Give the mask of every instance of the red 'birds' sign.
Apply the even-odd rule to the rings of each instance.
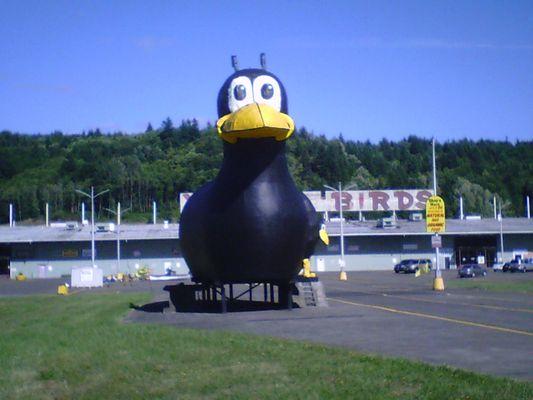
[[[364,211],[424,211],[427,199],[433,194],[431,190],[427,189],[399,189],[397,190],[343,190],[341,194],[337,191],[328,191],[324,192],[316,191],[306,191],[302,192],[309,198],[317,212],[329,211],[334,212],[340,211],[340,206],[345,211]],[[193,193],[180,193],[180,209],[182,210],[185,204]]]

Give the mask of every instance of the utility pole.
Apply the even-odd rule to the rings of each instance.
[[[338,184],[338,190],[328,185],[324,185],[324,187],[330,189],[334,191],[338,191],[339,195],[339,206],[340,228],[340,250],[341,254],[340,263],[340,269],[339,280],[343,280],[343,281],[347,280],[347,275],[344,269],[345,265],[344,240],[344,220],[343,216],[342,193],[342,184],[340,181]],[[348,190],[354,187],[354,185],[351,185],[344,189]]]
[[[444,290],[444,285],[443,280],[441,275],[439,257],[440,256],[439,251],[439,246],[435,246],[436,266],[435,270],[434,283],[434,290]],[[433,188],[434,196],[437,196],[437,181],[436,168],[435,145],[435,139],[433,136],[432,147],[432,158],[433,180]],[[439,234],[435,233],[436,240],[438,240]]]
[[[110,212],[115,215],[116,215],[117,219],[117,268],[116,272],[118,273],[122,271],[120,269],[121,251],[120,237],[121,229],[121,216],[125,213],[131,209],[131,207],[127,208],[128,209],[121,210],[121,205],[119,201],[117,204],[117,211],[106,208],[106,210]]]
[[[95,261],[95,235],[94,212],[94,200],[99,196],[110,191],[107,189],[95,195],[93,186],[91,186],[91,194],[82,191],[77,189],[75,191],[80,194],[86,196],[91,199],[91,256],[93,268],[96,268]]]
[[[500,198],[499,209],[499,214],[498,216],[500,224],[500,241],[501,259],[502,264],[504,261],[504,251],[503,232],[503,224],[502,205],[502,201]]]

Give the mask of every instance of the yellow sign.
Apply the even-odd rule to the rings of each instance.
[[[63,249],[62,254],[63,257],[68,258],[74,258],[78,257],[78,253],[79,254],[77,249]]]
[[[445,231],[445,206],[444,202],[442,198],[438,196],[432,196],[427,199],[426,205],[426,222],[427,232],[438,233]]]

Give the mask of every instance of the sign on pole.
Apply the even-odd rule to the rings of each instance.
[[[438,196],[432,196],[427,199],[426,205],[426,222],[427,232],[434,233],[440,233],[445,231],[445,206],[444,202],[442,198]]]
[[[441,248],[442,246],[442,237],[437,235],[431,237],[432,241],[431,239],[432,248]]]

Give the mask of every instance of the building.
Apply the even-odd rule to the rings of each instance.
[[[90,226],[62,225],[53,227],[39,226],[0,226],[0,272],[15,277],[20,271],[30,278],[62,277],[70,275],[72,267],[91,266],[91,237]],[[120,235],[121,253],[120,266],[117,257],[117,231],[104,228],[99,228],[95,234],[96,246],[96,265],[104,270],[104,274],[133,273],[139,268],[146,266],[155,274],[163,274],[169,268],[179,274],[187,273],[188,269],[182,255],[179,242],[178,224],[122,224]],[[466,220],[451,219],[446,221],[446,232],[442,234],[442,247],[440,253],[440,265],[444,268],[454,268],[461,263],[476,262],[490,267],[497,260],[502,259],[500,229],[503,234],[503,260],[509,260],[518,255],[531,257],[533,253],[533,220],[526,218],[505,218],[501,223],[494,219]],[[435,253],[431,246],[431,235],[426,232],[425,221],[393,220],[393,223],[384,224],[377,221],[349,221],[344,224],[344,234],[346,270],[389,270],[400,260],[408,258],[424,258],[435,259]],[[331,245],[326,246],[320,241],[311,260],[312,268],[318,271],[335,271],[340,269],[340,221],[326,223]]]
[[[504,218],[501,223],[494,219],[465,220],[455,219],[446,219],[446,232],[441,234],[442,242],[439,261],[442,268],[455,268],[461,264],[476,262],[491,268],[496,260],[512,260],[518,255],[524,257],[533,251],[533,220],[525,218]],[[426,221],[397,220],[388,226],[378,221],[350,221],[344,224],[344,241],[346,270],[365,270],[392,269],[394,265],[403,259],[414,258],[425,258],[435,260],[435,251],[431,245],[431,234],[426,232]],[[331,238],[329,247],[319,242],[312,261],[313,268],[319,271],[339,270],[340,252],[340,222],[328,224],[328,232]],[[500,230],[503,234],[503,258],[502,255],[502,246]]]
[[[91,245],[91,226],[83,226],[59,224],[57,227],[33,226],[0,227],[0,270],[14,278],[20,271],[30,278],[60,277],[70,275],[72,267],[92,266]],[[120,273],[133,273],[141,267],[148,266],[154,274],[163,274],[169,268],[180,274],[189,272],[182,258],[179,243],[177,225],[151,225],[147,224],[131,225],[121,225],[120,238],[121,257],[120,266],[117,257],[117,230],[106,229],[99,223],[95,235],[95,264],[103,270],[105,275]]]

